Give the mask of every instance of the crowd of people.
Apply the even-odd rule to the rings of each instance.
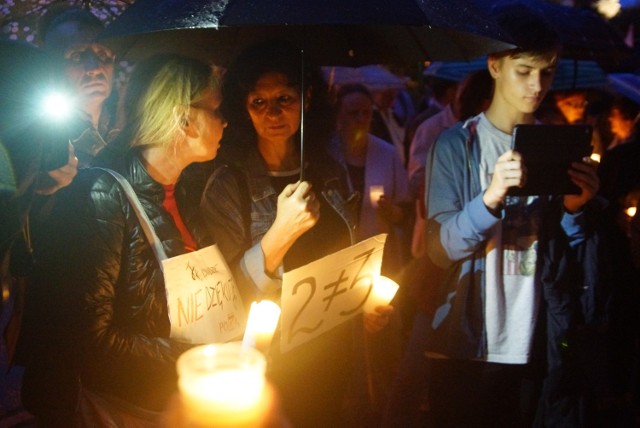
[[[634,215],[640,199],[640,106],[625,96],[594,89],[550,90],[562,49],[556,29],[525,6],[496,10],[496,19],[518,47],[488,55],[486,70],[470,73],[462,82],[430,80],[421,100],[404,88],[370,88],[363,81],[327,86],[319,66],[289,43],[273,39],[245,48],[223,72],[206,63],[174,54],[159,55],[137,62],[123,91],[112,85],[116,55],[96,38],[104,26],[85,9],[63,8],[45,15],[39,28],[40,47],[0,40],[0,237],[5,348],[12,366],[22,368],[21,403],[39,426],[157,426],[167,420],[177,388],[176,359],[192,345],[171,338],[163,269],[136,213],[134,199],[138,199],[168,258],[216,244],[230,267],[245,305],[262,298],[280,302],[283,274],[383,232],[387,234],[381,270],[401,286],[393,302],[347,321],[293,350],[280,350],[278,331],[268,352],[268,380],[278,398],[278,416],[267,426],[298,427],[635,427],[640,417],[640,342],[636,304],[640,282],[640,215]],[[527,159],[511,148],[516,124],[592,124],[594,155],[572,163],[566,173],[579,190],[574,194],[515,196],[510,191],[527,183]],[[31,110],[41,82],[72,90],[78,103],[66,126],[54,128]],[[128,194],[116,177],[119,173],[131,186],[135,195]]]

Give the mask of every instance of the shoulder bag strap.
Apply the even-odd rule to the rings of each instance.
[[[110,169],[98,167],[97,168],[109,173],[119,182],[123,189],[127,198],[131,205],[138,219],[146,237],[159,263],[160,268],[163,269],[162,261],[168,259],[168,257],[151,223],[138,198],[129,182],[120,174]]]

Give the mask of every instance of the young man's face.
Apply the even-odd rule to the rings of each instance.
[[[489,70],[495,81],[495,89],[494,98],[499,97],[517,112],[524,114],[531,114],[536,111],[549,89],[553,81],[557,59],[557,53],[548,53],[550,54],[535,56],[523,54],[515,56],[506,56],[498,58],[489,57]]]

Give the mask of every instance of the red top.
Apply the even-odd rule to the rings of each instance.
[[[198,245],[184,223],[177,207],[175,196],[175,185],[164,185],[165,195],[163,206],[169,213],[172,217],[180,233],[185,244],[185,249],[188,251],[194,251],[198,249]]]

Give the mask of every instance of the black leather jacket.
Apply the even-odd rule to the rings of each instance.
[[[52,215],[44,225],[47,231],[41,245],[44,250],[38,257],[39,281],[45,285],[33,301],[39,302],[36,330],[29,332],[36,338],[52,335],[44,340],[50,347],[41,350],[49,355],[54,349],[66,354],[73,349],[70,359],[59,363],[76,365],[83,383],[95,390],[105,392],[146,408],[156,410],[162,409],[176,385],[175,363],[177,358],[188,346],[169,339],[170,325],[168,317],[163,274],[134,212],[121,187],[109,173],[94,167],[80,171],[73,184],[59,193]],[[164,188],[149,176],[135,151],[127,157],[119,171],[132,185],[169,257],[184,253],[184,243],[169,213],[163,210]],[[194,213],[183,212],[186,192],[177,185],[176,199],[185,223],[201,247],[211,244],[197,226]],[[49,324],[43,331],[42,323]]]

